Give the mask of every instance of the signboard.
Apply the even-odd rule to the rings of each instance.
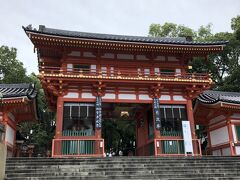
[[[189,154],[189,153],[193,154],[193,151],[192,138],[190,124],[190,122],[188,121],[182,121],[182,129],[183,133],[184,143],[185,154]]]
[[[155,121],[155,128],[158,130],[160,130],[161,126],[160,111],[159,99],[157,98],[153,98],[153,106]]]
[[[102,126],[102,100],[100,96],[98,96],[96,97],[95,112],[95,124],[96,128],[101,128]]]

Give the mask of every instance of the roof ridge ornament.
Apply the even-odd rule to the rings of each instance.
[[[39,30],[37,30],[43,32],[46,27],[44,26],[46,25],[39,25]]]

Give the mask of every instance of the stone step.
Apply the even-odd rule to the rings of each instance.
[[[156,179],[170,180],[191,179],[204,179],[202,180],[211,179],[234,179],[232,180],[240,179],[240,156],[236,157],[159,157],[136,157],[92,158],[11,158],[7,160],[6,169],[6,179],[81,179],[139,179],[149,179],[147,180]]]
[[[154,174],[149,174],[144,171],[142,172],[137,174],[135,173],[130,174],[130,172],[128,172],[121,174],[114,174],[102,175],[77,173],[62,173],[56,174],[58,175],[52,173],[32,174],[19,174],[15,176],[7,176],[7,179],[12,178],[18,179],[21,178],[26,177],[24,178],[30,177],[35,178],[44,177],[48,176],[47,177],[57,178],[65,176],[71,176],[76,177],[89,178],[96,179],[96,177],[100,177],[104,179],[140,179],[138,178],[147,179],[152,179],[159,178],[157,179],[168,178],[200,178],[198,177],[205,178],[209,178],[224,177],[229,178],[234,177],[238,177],[240,176],[239,173],[206,173],[202,174],[190,173],[172,174],[174,173]]]
[[[126,163],[60,163],[62,164],[56,163],[49,163],[43,164],[45,163],[24,164],[7,164],[6,167],[14,168],[15,167],[27,167],[29,168],[38,166],[47,167],[56,167],[56,166],[60,167],[69,166],[73,166],[77,167],[80,166],[85,167],[85,166],[104,167],[113,167],[117,165],[118,166],[126,167],[129,166],[150,167],[154,166],[163,167],[173,166],[174,167],[181,167],[190,166],[194,167],[199,166],[212,166],[210,167],[219,166],[240,166],[240,160],[239,162],[227,163],[218,162],[212,163],[170,163],[163,163],[165,164],[159,163],[143,163],[145,162],[139,163],[132,163],[134,162]]]
[[[92,166],[78,166],[64,165],[62,166],[42,167],[37,166],[29,168],[24,168],[25,167],[19,168],[20,167],[14,168],[10,168],[10,167],[6,169],[6,172],[17,172],[26,171],[26,169],[30,172],[33,171],[56,171],[60,170],[65,171],[63,170],[76,171],[110,171],[108,170],[116,171],[124,169],[126,170],[127,169],[139,170],[143,169],[148,170],[156,170],[160,169],[164,171],[173,171],[177,169],[186,170],[191,170],[189,171],[195,170],[199,170],[204,169],[213,170],[217,169],[222,170],[239,170],[240,168],[240,166],[221,166],[221,165],[213,167],[211,166],[195,166],[197,167],[191,166],[175,166],[177,167],[169,166],[162,167],[156,166],[121,166],[117,165],[110,167],[112,166],[104,167],[99,167],[91,165]]]
[[[206,161],[190,161],[178,162],[180,161],[173,162],[175,161],[168,162],[154,161],[150,162],[146,161],[147,162],[141,161],[130,161],[126,162],[118,161],[107,161],[97,162],[99,161],[93,162],[83,162],[75,161],[69,162],[71,161],[52,162],[42,162],[44,161],[38,162],[7,162],[7,165],[40,165],[38,164],[46,165],[46,164],[50,165],[59,164],[59,165],[64,164],[71,164],[76,165],[81,164],[81,165],[85,164],[89,164],[93,163],[98,164],[117,164],[115,163],[124,164],[143,164],[141,163],[148,164],[170,164],[168,165],[177,164],[175,163],[180,164],[215,164],[219,163],[220,164],[233,164],[235,163],[240,164],[240,160],[236,160],[238,161],[210,161],[212,162]]]
[[[180,160],[178,161],[185,160],[196,160],[200,161],[211,160],[209,161],[216,160],[236,160],[240,159],[240,157],[238,156],[233,156],[235,157],[227,158],[220,158],[222,157],[216,158],[211,158],[201,157],[203,158],[197,157],[190,157],[172,158],[161,158],[157,157],[145,158],[146,157],[131,158],[127,157],[127,158],[118,157],[114,157],[108,158],[110,157],[100,158],[79,158],[40,158],[8,158],[7,161],[35,161],[33,160],[40,161],[111,161],[115,160],[122,161],[140,161],[144,160],[153,161],[173,161]]]
[[[53,159],[49,159],[43,160],[45,159],[34,160],[36,159],[28,160],[8,160],[5,162],[10,163],[23,163],[40,162],[53,162],[57,163],[62,162],[79,162],[83,163],[96,162],[123,162],[121,163],[128,162],[163,162],[161,163],[170,162],[210,162],[208,163],[213,162],[235,162],[240,160],[240,158],[238,159],[218,159],[220,160],[212,159],[204,159],[206,160],[200,159],[185,159],[173,160],[171,159],[167,160],[155,159],[157,160],[151,159],[141,159],[123,160],[116,158],[101,158],[103,159],[98,159],[94,160],[94,159],[89,160],[73,159],[59,159],[57,160]]]
[[[179,170],[179,169],[168,171],[163,170],[159,170],[155,169],[155,170],[135,169],[122,169],[118,171],[107,170],[103,171],[97,171],[99,170],[93,171],[76,171],[68,170],[48,171],[30,171],[26,170],[21,172],[7,172],[8,176],[8,177],[23,176],[29,176],[29,175],[33,176],[41,174],[47,175],[45,174],[50,174],[54,176],[58,176],[63,174],[68,175],[72,175],[72,174],[76,175],[77,174],[81,174],[82,176],[89,175],[101,176],[117,174],[120,175],[129,175],[127,174],[136,175],[144,175],[148,174],[152,175],[159,174],[167,174],[172,175],[172,174],[176,175],[183,174],[193,174],[191,173],[198,174],[207,174],[205,173],[212,174],[232,174],[236,173],[236,174],[240,175],[237,169],[234,171],[230,169],[229,170],[225,170],[223,171],[222,169],[212,170],[207,169],[195,170]]]
[[[114,158],[126,160],[127,159],[175,159],[173,160],[182,159],[192,159],[190,158],[197,159],[195,158],[202,159],[233,159],[240,158],[239,154],[238,156],[114,156],[108,159],[112,159]],[[78,159],[103,159],[103,157],[72,157],[68,158],[62,157],[62,158],[42,157],[30,157],[32,158],[26,157],[10,157],[6,159],[10,159],[44,159]]]
[[[117,166],[126,167],[130,166],[149,167],[153,167],[157,166],[161,168],[162,167],[163,168],[168,166],[177,167],[183,167],[190,166],[194,167],[203,166],[213,167],[218,166],[225,166],[223,167],[230,166],[240,166],[240,160],[239,162],[227,163],[218,162],[210,163],[167,163],[163,164],[156,162],[158,163],[135,163],[131,162],[127,163],[86,163],[60,163],[62,164],[56,163],[49,163],[43,164],[45,163],[23,164],[8,164],[7,162],[6,168],[30,168],[38,166],[47,167],[54,167],[59,166],[57,167],[72,166],[77,166],[75,167],[81,166],[86,167],[84,166],[102,167],[100,168],[107,167],[113,167]]]
[[[42,159],[36,158],[29,158],[27,159],[15,158],[13,159],[8,159],[7,161],[8,163],[15,162],[25,162],[23,163],[32,162],[72,162],[94,162],[110,162],[108,161],[127,162],[133,161],[135,162],[139,161],[158,162],[158,161],[165,162],[177,161],[181,162],[190,161],[206,161],[210,162],[214,161],[217,159],[201,158],[203,159],[195,158],[191,158],[173,159],[163,159],[155,158],[157,159],[135,158],[132,159],[128,158],[125,159],[121,158],[109,158],[93,159],[95,158],[87,159],[78,158],[72,159],[73,158],[68,159],[48,158],[40,158]],[[228,158],[218,159],[217,160],[218,161],[233,161],[240,160],[240,157],[235,157],[234,159],[232,158],[226,159]]]
[[[46,170],[53,169],[51,170],[62,169],[75,169],[86,170],[103,169],[101,170],[109,169],[128,168],[133,168],[156,169],[162,169],[166,170],[177,169],[202,169],[206,168],[211,169],[219,169],[219,168],[228,170],[229,168],[233,170],[236,169],[240,169],[240,165],[233,165],[229,166],[224,164],[219,164],[215,166],[207,165],[209,164],[204,165],[190,166],[192,165],[181,166],[173,165],[175,166],[170,166],[166,165],[162,166],[156,165],[140,165],[142,166],[134,165],[130,165],[132,166],[127,165],[123,166],[116,164],[114,165],[98,165],[100,166],[95,165],[91,165],[87,166],[86,165],[82,166],[80,165],[76,166],[72,165],[51,166],[34,166],[30,167],[22,166],[8,167],[7,166],[6,171],[17,170],[26,170],[24,169],[32,170],[41,169]]]
[[[67,176],[62,176],[54,177],[50,176],[47,176],[43,177],[18,177],[18,180],[94,180],[106,180],[106,178],[100,177],[85,177]],[[161,178],[161,180],[239,180],[240,178],[240,176],[236,177],[207,177],[203,178],[198,177],[194,178],[193,177],[189,178],[190,177],[180,178]],[[131,179],[143,180],[147,180],[145,179],[147,178],[136,177],[132,177]],[[149,178],[149,176],[147,179],[150,180],[160,179],[157,177],[153,178]],[[16,180],[16,178],[14,177],[12,178],[6,178],[6,180]],[[120,177],[115,177],[115,180],[122,180],[122,178]]]

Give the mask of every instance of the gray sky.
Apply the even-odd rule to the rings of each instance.
[[[0,36],[0,45],[6,45],[18,48],[18,59],[22,61],[28,73],[34,72],[38,74],[37,65],[37,58],[33,51],[33,46],[25,34],[21,27],[30,24],[38,28],[39,23],[48,27],[71,30],[90,32],[147,36],[150,23],[158,23],[162,24],[166,22],[172,22],[178,24],[183,24],[196,30],[199,26],[213,23],[213,32],[220,32],[231,31],[230,24],[231,18],[240,15],[240,0],[35,0],[5,0],[0,3],[0,15],[1,19]]]

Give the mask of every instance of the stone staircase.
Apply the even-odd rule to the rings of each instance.
[[[214,179],[231,180],[229,179],[240,180],[240,157],[224,157],[210,156],[208,157],[123,157],[101,158],[26,158],[11,158],[7,159],[6,168],[6,179],[8,180],[12,179],[16,180],[57,179],[91,179],[95,180],[106,179],[137,179],[139,180],[144,179],[151,180],[149,179],[176,180],[204,180],[209,179],[216,180]]]

